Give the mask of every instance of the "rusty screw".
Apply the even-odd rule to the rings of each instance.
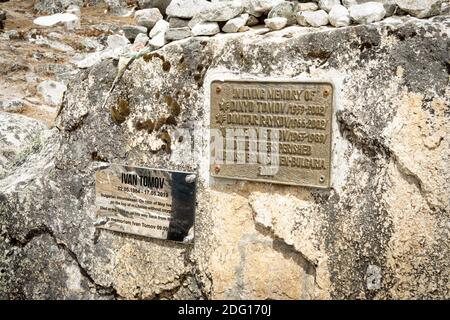
[[[328,97],[330,94],[330,93],[329,89],[324,89],[323,94],[324,97]]]
[[[220,171],[220,165],[215,165],[214,170],[215,174],[218,174]]]
[[[221,87],[219,86],[217,87],[216,88],[216,93],[220,93],[221,91]]]

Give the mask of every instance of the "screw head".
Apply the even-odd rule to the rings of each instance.
[[[319,178],[319,182],[322,183],[325,181],[325,177],[324,176],[320,176]]]
[[[217,175],[220,171],[220,165],[215,165],[214,167],[214,171]]]
[[[330,93],[329,89],[324,89],[323,94],[324,97],[328,97],[330,94]]]
[[[221,88],[222,87],[218,86],[216,88],[216,93],[220,93],[221,92]]]

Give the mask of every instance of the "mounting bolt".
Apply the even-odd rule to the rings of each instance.
[[[328,97],[330,94],[330,93],[329,89],[324,89],[323,94],[324,97]]]
[[[220,171],[221,170],[220,165],[216,165],[215,164],[214,169],[215,174],[218,174]]]
[[[319,182],[322,183],[325,181],[325,177],[323,175],[319,177]]]

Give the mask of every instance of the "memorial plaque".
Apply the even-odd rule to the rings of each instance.
[[[193,239],[193,226],[194,222],[196,179],[194,173],[161,170],[138,167],[133,167],[114,164],[109,164],[96,172],[96,202],[97,218],[96,227],[148,237],[187,242]]]
[[[211,152],[210,173],[215,177],[324,188],[330,187],[331,146],[333,99],[333,87],[331,83],[321,82],[288,82],[234,81],[212,81],[211,88],[210,148]]]

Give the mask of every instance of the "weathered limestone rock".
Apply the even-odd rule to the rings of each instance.
[[[167,44],[167,39],[166,41],[165,35],[166,31],[158,33],[152,37],[149,41],[149,44],[157,48],[159,48]]]
[[[189,20],[185,19],[178,18],[176,17],[173,17],[169,18],[169,24],[171,28],[186,27],[188,26]]]
[[[117,63],[108,59],[80,72],[76,80],[69,84],[54,130],[16,120],[22,129],[0,129],[1,172],[0,177],[0,269],[0,298],[193,299],[237,299],[250,298],[273,299],[449,299],[448,284],[449,272],[448,223],[450,215],[448,184],[450,173],[446,159],[450,156],[449,136],[448,37],[446,30],[450,18],[422,20],[403,16],[398,24],[381,22],[344,28],[305,29],[299,26],[265,34],[248,33],[218,34],[213,37],[196,37],[174,42],[133,62],[103,108],[104,99],[117,74]],[[209,82],[217,76],[250,79],[301,79],[334,81],[335,95],[332,146],[332,187],[324,190],[241,181],[209,179]],[[95,229],[95,172],[102,162],[122,163],[175,170],[198,170],[195,246],[192,246]],[[113,121],[111,111],[119,104],[130,109],[121,123]],[[161,124],[151,132],[135,124],[149,120]],[[13,151],[5,155],[5,132]],[[0,127],[14,120],[1,118]],[[9,132],[26,131],[18,138]]]
[[[403,10],[408,13],[416,17],[420,18],[424,18],[433,16],[439,14],[441,9],[442,0],[395,0],[396,4]]]
[[[207,6],[202,9],[199,13],[194,16],[194,20],[200,19],[204,21],[220,22],[227,21],[237,16],[243,12],[244,8],[241,1],[237,0],[230,0],[228,1],[218,2],[214,2]]]
[[[145,34],[141,33],[137,35],[134,41],[134,44],[140,43],[145,46],[148,42],[149,41],[149,37]]]
[[[220,28],[217,22],[203,22],[205,23],[200,23],[193,27],[191,31],[194,36],[211,36],[216,34],[220,32]]]
[[[247,26],[253,26],[258,25],[259,22],[258,18],[252,15],[249,15],[249,17],[247,21]]]
[[[266,26],[272,30],[279,30],[283,28],[287,25],[288,20],[284,17],[276,17],[272,18],[268,18],[264,20]]]
[[[351,20],[349,12],[344,6],[340,5],[335,5],[337,6],[333,6],[329,13],[329,18],[330,24],[336,27],[344,27],[350,25],[351,21]]]
[[[283,17],[287,19],[287,25],[292,25],[296,23],[296,17],[295,15],[297,11],[297,7],[295,3],[291,2],[284,1],[277,5],[272,8],[268,14],[268,18],[281,17]]]
[[[166,9],[166,14],[172,17],[187,18],[191,18],[195,16],[195,15],[199,13],[207,7],[210,6],[210,2],[203,0],[172,0],[168,7]]]
[[[319,9],[319,7],[317,3],[315,2],[307,2],[303,3],[298,3],[298,7],[297,10],[300,11],[315,11]]]
[[[269,13],[270,10],[275,6],[285,1],[283,0],[248,0],[246,3],[246,11],[251,14],[257,17],[259,17],[265,14]]]
[[[315,27],[324,26],[328,24],[329,20],[329,18],[327,12],[323,10],[320,10],[316,11],[306,11],[301,13],[301,14],[308,25]],[[302,20],[301,17],[300,20]]]
[[[64,84],[51,80],[46,80],[41,83],[37,86],[37,90],[39,94],[43,97],[45,103],[49,104],[50,105],[57,106],[61,104],[63,98],[64,92],[65,92],[67,88]]]
[[[332,8],[334,6],[342,4],[340,0],[319,0],[318,4],[320,9],[324,10],[327,12],[329,12]]]
[[[383,4],[384,7],[386,12],[386,17],[392,16],[394,13],[397,6],[395,0],[342,0],[342,5],[343,5],[347,8],[349,8],[354,5],[361,4],[369,2],[377,2]]]
[[[249,14],[241,14],[241,15],[237,17],[230,20],[223,26],[222,31],[228,33],[238,32],[238,30],[246,25],[249,18]]]
[[[180,40],[188,37],[192,36],[192,34],[190,28],[186,27],[182,28],[169,28],[165,33],[165,39],[168,41]]]
[[[147,9],[144,9],[136,11],[134,16],[135,18],[136,24],[140,26],[143,26],[149,29],[153,28],[156,23],[163,18],[162,14],[160,13],[159,9],[155,8],[151,8]]]
[[[152,38],[161,33],[164,33],[169,29],[170,25],[167,21],[163,20],[159,20],[151,30],[150,29],[149,36],[152,37]]]
[[[350,15],[353,20],[357,23],[362,24],[366,24],[382,20],[386,16],[386,12],[382,4],[374,2],[370,2],[358,5],[354,5],[349,8]]]

